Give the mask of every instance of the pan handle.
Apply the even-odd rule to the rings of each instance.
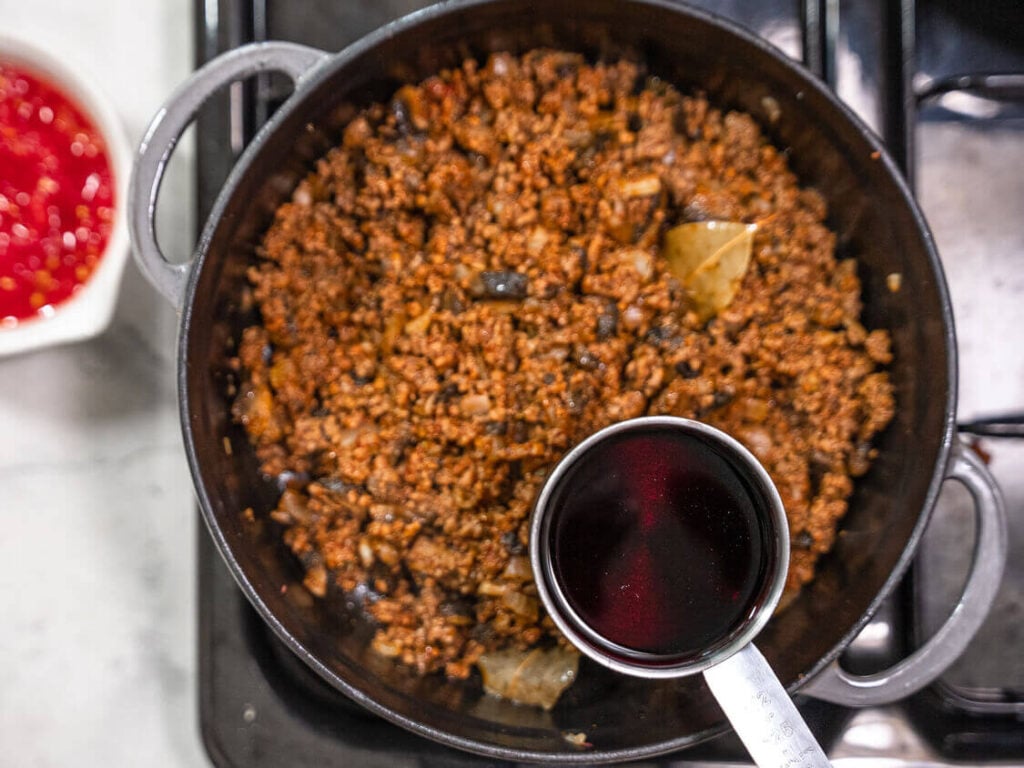
[[[957,480],[967,488],[974,501],[976,528],[972,565],[959,601],[946,621],[924,645],[889,669],[871,675],[859,676],[848,673],[835,661],[799,691],[823,700],[848,706],[876,706],[900,700],[914,693],[934,681],[961,655],[987,616],[1000,585],[1007,557],[1007,523],[1004,501],[995,480],[979,457],[958,440],[953,446],[952,460],[947,479]]]
[[[168,161],[181,136],[194,119],[202,105],[215,93],[228,84],[262,72],[275,71],[289,76],[297,86],[315,67],[330,56],[326,52],[296,44],[280,42],[262,42],[239,47],[210,61],[183,82],[154,116],[139,146],[129,186],[129,227],[135,259],[150,282],[178,308],[182,307],[192,260],[177,264],[168,260],[157,242],[155,220],[158,195]]]

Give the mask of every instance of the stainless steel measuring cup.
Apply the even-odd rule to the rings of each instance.
[[[753,641],[775,611],[784,588],[789,559],[788,524],[779,494],[764,468],[751,453],[732,437],[703,423],[677,417],[655,416],[622,421],[593,434],[568,453],[548,476],[535,505],[530,530],[530,558],[540,597],[553,621],[572,644],[596,662],[624,674],[648,678],[670,678],[702,673],[711,691],[756,763],[765,768],[793,768],[830,764],[793,703]],[[559,521],[569,498],[589,492],[595,506],[609,504],[629,513],[644,506],[643,500],[610,498],[593,493],[589,485],[607,485],[613,495],[626,485],[615,481],[618,473],[661,473],[675,461],[688,461],[696,454],[677,447],[687,445],[706,453],[738,478],[733,484],[752,506],[762,535],[756,546],[770,550],[750,592],[749,606],[698,647],[672,652],[650,649],[598,630],[566,586],[564,573],[555,565],[556,537],[587,536],[586,526],[607,524],[603,509]],[[656,444],[659,453],[649,465],[608,462],[607,447],[632,438],[672,437]],[[625,556],[614,540],[593,568],[605,570],[577,577],[583,580],[616,579],[622,564],[613,561]],[[693,600],[719,601],[715,589],[702,590],[687,590],[688,605],[670,604],[665,608],[682,612],[716,608],[712,605],[694,605]],[[686,579],[707,577],[709,585],[716,582],[715,568],[727,568],[728,557],[703,560],[695,571]],[[707,486],[679,487],[669,486],[671,494],[707,493]],[[598,475],[584,471],[588,461],[600,461]],[[651,586],[624,583],[622,590],[646,589]],[[672,514],[688,514],[684,498]],[[653,505],[663,511],[664,498]],[[664,495],[666,489],[659,487],[654,493]]]

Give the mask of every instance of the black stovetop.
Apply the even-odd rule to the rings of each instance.
[[[883,138],[912,179],[925,176],[918,142],[923,123],[996,120],[993,132],[1022,129],[1024,78],[991,78],[990,72],[1024,72],[1024,7],[1014,0],[991,0],[985,5],[951,0],[863,0],[851,4],[832,0],[703,0],[694,4],[737,20],[799,58],[837,90]],[[496,763],[434,744],[373,716],[325,684],[277,640],[244,599],[203,529],[199,549],[199,712],[204,745],[217,766],[475,766]],[[1017,572],[1015,585],[1006,589],[984,634],[994,641],[970,648],[960,669],[898,707],[898,716],[911,723],[929,758],[973,762],[998,759],[1024,763],[1024,674],[1012,639],[1024,633],[1024,574]],[[407,0],[195,0],[197,65],[231,48],[254,40],[285,39],[336,51],[389,20],[430,3]],[[287,94],[269,77],[233,87],[202,110],[197,125],[197,170],[199,221],[203,221],[244,142]],[[933,610],[919,571],[882,610],[891,642],[851,653],[845,663],[866,672],[905,652],[921,616]],[[812,729],[827,748],[840,742],[854,712],[808,699],[799,704]],[[734,736],[728,735],[647,765],[741,762],[749,760]],[[1024,487],[1011,479],[1007,495],[1011,514],[1020,516]],[[998,459],[1005,454],[1019,467],[1024,454],[987,441],[984,447]],[[895,759],[922,758],[896,748],[886,755]],[[1024,552],[1024,532],[1019,531],[1010,551]],[[971,665],[995,672],[971,676],[962,671]],[[1024,210],[1024,188],[1011,210]],[[970,334],[985,333],[967,324]]]

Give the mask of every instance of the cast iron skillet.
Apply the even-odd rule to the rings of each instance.
[[[717,105],[742,109],[759,119],[804,182],[816,187],[828,201],[840,257],[856,257],[864,289],[866,326],[890,329],[896,355],[891,371],[899,403],[895,421],[878,440],[879,459],[858,486],[834,551],[820,563],[819,575],[790,608],[774,619],[757,642],[785,685],[834,701],[861,704],[897,699],[932,680],[960,652],[988,610],[1005,562],[1005,523],[998,493],[981,464],[954,441],[955,344],[950,304],[933,242],[919,211],[878,140],[820,84],[766,43],[724,20],[660,0],[496,0],[466,0],[433,7],[389,25],[334,56],[284,43],[258,44],[226,54],[192,75],[155,118],[140,148],[130,196],[134,248],[142,269],[181,310],[179,381],[183,434],[198,496],[207,525],[235,578],[264,619],[292,650],[330,683],[384,718],[450,745],[513,760],[608,762],[648,756],[691,745],[725,729],[724,719],[699,678],[662,682],[627,679],[584,663],[578,680],[550,714],[484,696],[477,685],[415,676],[366,650],[370,627],[346,616],[340,595],[315,603],[299,585],[301,576],[265,516],[279,490],[262,477],[243,433],[230,423],[228,388],[233,344],[252,315],[243,298],[246,267],[254,261],[254,247],[274,211],[359,107],[472,55],[545,46],[582,51],[591,58],[629,56],[682,90],[702,89]],[[893,670],[870,678],[851,678],[833,662],[905,571],[942,483],[949,476],[965,482],[977,499],[978,536],[974,569],[953,619],[915,656]],[[205,99],[226,83],[264,70],[281,70],[296,82],[296,92],[257,136],[224,185],[190,264],[170,265],[155,244],[154,217],[160,179],[175,142]],[[891,272],[902,275],[902,290],[894,294],[885,283]],[[573,746],[564,734],[584,733],[591,747]],[[257,524],[246,522],[245,509],[255,509]]]

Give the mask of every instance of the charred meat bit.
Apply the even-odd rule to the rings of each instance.
[[[513,271],[482,271],[479,276],[479,284],[473,286],[473,295],[494,299],[503,299],[520,300],[526,298],[528,291],[528,279],[526,275]]]

